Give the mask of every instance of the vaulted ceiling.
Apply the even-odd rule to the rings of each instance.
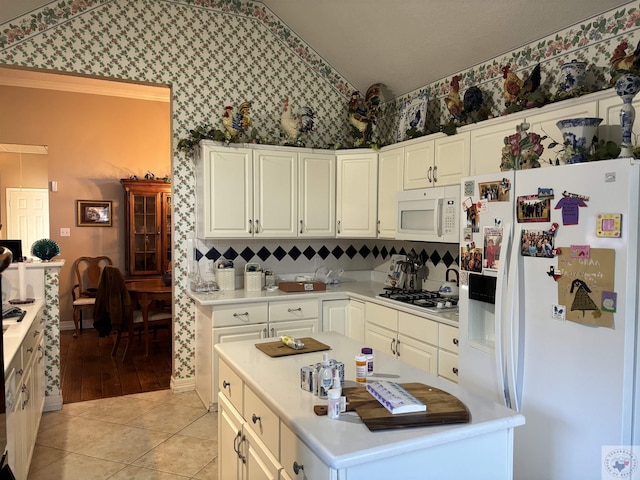
[[[387,85],[389,96],[395,97],[542,38],[564,28],[629,2],[624,0],[443,0],[260,0],[292,30],[357,88],[363,91],[372,83],[383,82]],[[42,0],[0,0],[0,24],[50,2]]]

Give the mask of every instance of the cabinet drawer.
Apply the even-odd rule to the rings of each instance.
[[[254,304],[238,304],[213,307],[213,327],[220,327],[241,325],[250,324],[267,323],[268,310],[267,303],[256,303]]]
[[[438,345],[438,322],[414,315],[403,312],[399,312],[398,323],[399,321],[398,332],[416,339],[420,341],[428,343],[432,345]]]
[[[320,460],[295,434],[288,426],[281,422],[280,429],[281,433],[280,448],[280,462],[288,476],[293,479],[318,480],[325,480],[331,478],[330,475],[329,467]],[[294,463],[301,467],[298,474],[295,474]]]
[[[279,302],[269,302],[269,321],[272,322],[301,319],[318,318],[319,312],[319,301],[310,299],[310,300]]]
[[[234,370],[232,370],[228,364],[222,360],[219,361],[218,382],[218,389],[220,393],[227,397],[235,408],[240,412],[243,412],[243,382]]]
[[[257,435],[273,455],[278,456],[280,439],[279,430],[279,417],[246,385],[244,387],[244,416],[246,423],[251,429]]]
[[[40,314],[37,315],[23,341],[22,346],[22,368],[26,368],[32,360],[33,358],[37,357],[37,346],[44,333],[44,329],[40,322]]]
[[[456,383],[458,382],[458,356],[452,353],[443,350],[439,350],[438,357],[438,375],[442,377],[446,378]]]
[[[398,327],[398,311],[389,307],[384,306],[369,302],[367,302],[365,308],[366,322],[375,324],[391,330],[396,331]]]
[[[439,324],[439,337],[438,346],[443,349],[456,353],[458,352],[458,328],[443,324]]]

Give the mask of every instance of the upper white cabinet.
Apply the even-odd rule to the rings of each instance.
[[[404,147],[404,161],[403,186],[404,190],[427,188],[435,186],[454,185],[459,183],[461,178],[469,175],[471,158],[470,149],[470,132],[464,132],[450,136],[438,136],[434,138],[425,137]]]
[[[202,238],[215,237],[251,237],[253,233],[253,153],[251,149],[228,147],[217,147],[202,141],[200,155],[197,164],[197,173],[196,178],[198,190],[198,217],[197,222],[198,236]]]
[[[528,131],[549,137],[542,142],[545,148],[541,159],[554,161],[563,141],[562,134],[556,125],[557,121],[570,118],[593,117],[599,116],[597,102],[592,99],[585,101],[583,96],[582,99],[560,102],[538,109],[533,109],[490,121],[485,125],[477,127],[470,131],[471,139],[472,165],[471,174],[476,175],[499,172],[505,137],[516,133],[517,126],[524,122],[529,124]],[[548,149],[549,144],[555,141],[561,145],[552,151]]]
[[[337,155],[336,232],[337,237],[358,238],[375,238],[377,233],[377,199],[378,159],[377,153],[368,151],[346,151]]]
[[[404,147],[388,149],[379,154],[378,167],[378,221],[377,234],[378,238],[385,238],[394,239],[396,235],[398,211],[397,204],[397,198],[398,192],[403,191]]]
[[[298,237],[335,237],[336,189],[336,159],[334,153],[325,153],[305,152],[299,154],[299,178]]]
[[[198,200],[198,235],[202,238],[220,238],[225,237],[240,238],[253,237],[276,238],[335,236],[335,158],[333,154],[302,152],[289,148],[265,148],[257,149],[220,146],[210,142],[202,142],[197,168]]]

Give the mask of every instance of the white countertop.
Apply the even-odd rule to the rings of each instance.
[[[40,299],[30,304],[22,305],[16,305],[27,312],[21,322],[18,322],[14,319],[3,319],[3,327],[9,327],[3,334],[3,356],[5,372],[8,367],[14,358],[19,348],[31,326],[38,312],[44,306],[44,301]]]
[[[524,424],[524,417],[512,410],[467,392],[458,386],[410,366],[384,353],[375,351],[375,370],[380,376],[371,379],[385,379],[400,382],[419,382],[447,391],[463,402],[471,413],[471,423],[370,432],[355,413],[343,413],[337,421],[325,416],[316,416],[313,411],[313,405],[326,402],[301,389],[299,378],[300,368],[321,361],[322,352],[311,353],[275,358],[271,358],[255,347],[255,343],[274,339],[260,341],[253,340],[217,344],[215,348],[221,358],[228,362],[246,382],[325,464],[337,469],[345,468],[378,459],[460,440],[483,434],[511,428]],[[329,356],[345,363],[345,386],[355,386],[355,367],[354,356],[360,349],[360,343],[334,332],[314,334],[315,339],[332,347]]]
[[[376,296],[383,292],[384,284],[379,282],[367,281],[346,281],[335,285],[327,285],[326,291],[292,292],[285,292],[280,290],[270,291],[265,290],[257,291],[247,291],[243,289],[205,293],[196,293],[187,289],[185,293],[202,305],[221,305],[239,303],[248,303],[277,300],[285,300],[295,298],[316,298],[320,300],[334,300],[352,298],[367,302],[372,302],[391,307],[395,309],[457,327],[459,322],[457,312],[430,313],[419,307],[413,307],[379,298]]]

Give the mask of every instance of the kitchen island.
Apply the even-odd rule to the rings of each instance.
[[[405,364],[396,358],[375,351],[375,375],[371,379],[423,383],[448,392],[463,402],[471,413],[470,423],[370,432],[355,413],[343,413],[338,420],[313,414],[313,405],[325,402],[300,388],[300,368],[321,361],[321,352],[271,358],[255,347],[255,343],[274,340],[267,339],[216,344],[219,364],[219,478],[240,478],[246,468],[252,476],[259,470],[266,471],[265,478],[279,473],[283,478],[303,478],[297,475],[303,471],[305,479],[386,479],[390,478],[415,479],[505,479],[512,478],[513,429],[524,423],[524,417],[505,407],[469,393],[456,385]],[[334,332],[317,333],[313,338],[331,347],[328,356],[345,363],[345,386],[356,386],[354,355],[362,348],[360,343]]]

